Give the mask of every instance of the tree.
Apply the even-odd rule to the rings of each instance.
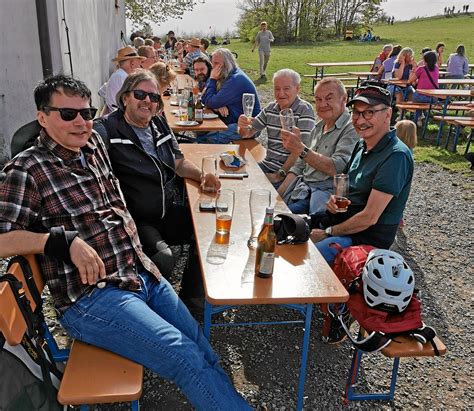
[[[277,41],[287,42],[292,41],[314,41],[328,35],[342,35],[347,28],[353,28],[358,25],[364,24],[368,25],[380,18],[381,12],[380,3],[385,0],[241,0],[239,6],[244,11],[238,23],[239,31],[241,38],[253,40],[256,28],[261,20],[266,20]]]
[[[125,14],[135,28],[141,27],[148,22],[161,23],[170,18],[181,18],[184,12],[191,10],[197,3],[193,0],[125,0]]]

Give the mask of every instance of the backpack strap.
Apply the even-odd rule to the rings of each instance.
[[[439,88],[435,83],[427,67],[425,66],[423,67],[431,83],[435,89],[438,89]]]
[[[367,352],[376,352],[381,350],[391,343],[392,338],[386,334],[382,332],[378,331],[372,331],[366,338],[362,339],[355,339],[352,334],[348,328],[346,323],[343,318],[343,315],[339,314],[338,318],[344,330],[351,341],[356,348],[362,351]]]

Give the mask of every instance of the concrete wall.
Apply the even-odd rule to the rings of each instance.
[[[62,0],[47,0],[50,39],[53,68],[54,73],[62,72],[70,74],[70,67],[67,41],[64,18],[69,29],[69,38],[74,76],[84,81],[92,91],[93,105],[99,107],[101,103],[97,91],[101,84],[107,80],[114,67],[111,60],[122,45],[120,38],[120,32],[125,30],[124,0],[119,0],[117,10],[114,0],[66,0],[64,12]],[[1,0],[0,25],[2,32],[0,39],[0,166],[10,154],[9,145],[13,132],[22,125],[34,119],[36,112],[33,99],[33,88],[43,77],[35,0]]]

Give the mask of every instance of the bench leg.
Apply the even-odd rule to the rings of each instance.
[[[390,389],[388,393],[356,393],[354,385],[356,384],[359,375],[361,359],[364,352],[356,349],[354,353],[352,362],[346,386],[345,399],[350,401],[357,400],[385,400],[389,401],[393,400],[395,392],[400,358],[398,357],[394,358],[391,376]]]
[[[468,139],[467,144],[464,155],[465,155],[469,152],[469,148],[473,137],[474,129],[474,128],[471,128],[471,131]]]

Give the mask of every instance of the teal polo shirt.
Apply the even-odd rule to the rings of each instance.
[[[381,215],[376,225],[399,225],[409,195],[413,173],[414,163],[412,154],[408,147],[397,137],[394,128],[377,143],[373,149],[368,151],[364,141],[359,142],[348,171],[350,184],[349,195],[352,211],[359,211],[366,206],[372,188],[394,196]]]

